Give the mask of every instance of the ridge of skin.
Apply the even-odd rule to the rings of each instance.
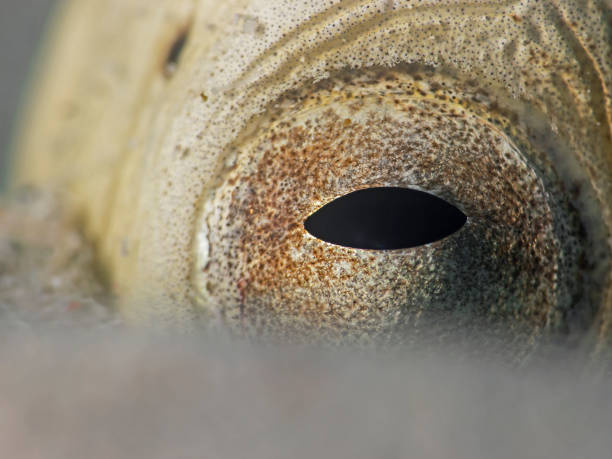
[[[71,218],[83,225],[86,233],[96,246],[99,261],[119,298],[123,315],[134,320],[159,320],[188,325],[199,316],[193,274],[200,215],[212,193],[227,176],[226,165],[243,140],[254,134],[270,107],[291,91],[297,91],[338,72],[376,67],[389,68],[411,63],[451,69],[471,77],[483,88],[501,91],[531,105],[547,116],[553,131],[559,132],[586,171],[598,201],[607,232],[607,244],[612,247],[612,140],[612,65],[608,7],[603,2],[572,0],[457,1],[443,0],[251,1],[151,0],[69,0],[63,3],[51,40],[45,69],[33,94],[18,148],[14,185],[32,184],[59,194],[67,204]],[[609,275],[597,323],[601,336],[608,336],[612,321],[612,280]],[[169,78],[164,70],[165,58],[178,36],[188,30],[187,40],[176,69]]]

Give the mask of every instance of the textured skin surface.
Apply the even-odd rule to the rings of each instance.
[[[240,322],[242,328],[281,330],[287,336],[312,333],[313,329],[340,339],[349,331],[368,336],[393,334],[415,336],[415,332],[436,333],[434,323],[444,319],[450,329],[474,326],[475,317],[490,314],[507,322],[525,318],[534,328],[545,326],[564,306],[566,291],[574,289],[562,275],[563,287],[557,285],[560,252],[570,267],[576,264],[575,243],[558,201],[546,194],[542,182],[509,139],[487,121],[462,108],[460,99],[453,100],[442,89],[428,98],[421,83],[386,71],[325,82],[328,89],[310,88],[303,102],[290,103],[296,110],[265,127],[241,157],[203,213],[204,226],[199,245],[211,247],[198,259],[201,269],[196,275],[207,304],[221,306],[226,321]],[[428,190],[460,207],[470,218],[463,230],[439,242],[408,250],[379,251],[354,249],[323,243],[305,232],[300,222],[326,202],[356,189],[380,186],[408,186]],[[431,86],[443,88],[451,84],[430,74],[424,78]],[[491,114],[484,106],[480,112]]]
[[[216,317],[238,330],[283,330],[372,337],[400,324],[412,326],[421,309],[476,310],[478,317],[508,320],[531,337],[544,327],[566,329],[574,316],[607,337],[612,313],[610,286],[612,71],[608,9],[603,2],[575,0],[533,1],[227,1],[78,1],[67,2],[57,24],[46,71],[32,100],[30,122],[18,152],[17,183],[32,183],[60,193],[74,218],[83,223],[128,317],[187,323],[202,315]],[[329,200],[363,186],[409,184],[437,192],[465,210],[471,225],[454,237],[409,253],[371,253],[346,250],[309,240],[300,224],[307,215]],[[164,62],[175,41],[188,31],[188,39],[175,68]],[[400,167],[409,160],[418,161],[420,172]],[[286,213],[273,206],[280,202],[288,203]],[[474,253],[477,241],[488,247]],[[296,162],[294,158],[309,158],[311,164]]]

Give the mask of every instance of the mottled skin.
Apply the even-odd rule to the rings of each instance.
[[[612,92],[610,10],[597,0],[447,1],[440,0],[248,1],[77,0],[66,2],[58,18],[18,152],[15,184],[30,183],[60,193],[74,221],[82,223],[127,317],[186,324],[213,317],[240,332],[309,338],[316,336],[355,340],[394,339],[461,330],[468,322],[508,328],[531,346],[543,330],[593,329],[598,337],[608,336],[612,321],[610,254],[612,219]],[[410,251],[375,252],[336,247],[310,237],[302,226],[303,219],[326,202],[356,189],[380,185],[415,186],[435,193],[465,210],[469,225],[448,239]],[[171,49],[187,33],[187,42],[177,62],[166,62]],[[442,316],[443,328],[427,329]]]
[[[565,208],[557,178],[549,177],[547,185],[532,170],[510,139],[502,134],[483,105],[480,112],[488,114],[490,122],[465,109],[455,93],[444,89],[452,82],[412,69],[417,80],[384,70],[330,80],[309,90],[307,95],[295,97],[291,114],[272,113],[273,121],[253,140],[243,143],[244,152],[214,196],[204,207],[198,271],[195,276],[207,304],[219,307],[225,319],[243,329],[249,324],[258,333],[282,330],[283,336],[310,335],[313,329],[338,339],[347,339],[347,329],[363,337],[400,338],[439,333],[442,321],[446,330],[483,326],[476,319],[484,315],[516,325],[526,319],[534,329],[565,320],[563,310],[572,308],[568,295],[576,290],[573,266],[577,264],[577,235],[572,234],[571,209]],[[379,251],[354,249],[323,243],[306,232],[300,222],[326,202],[356,189],[378,186],[417,187],[434,193],[461,208],[470,220],[457,234],[438,242],[408,250]],[[559,255],[566,259],[560,267]]]

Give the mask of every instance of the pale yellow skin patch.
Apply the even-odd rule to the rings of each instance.
[[[475,79],[479,86],[491,86],[534,106],[546,115],[553,131],[560,132],[589,176],[608,230],[612,228],[611,133],[612,119],[612,65],[603,3],[589,0],[514,1],[386,0],[305,1],[107,0],[76,0],[65,2],[58,15],[43,68],[17,153],[16,184],[31,183],[60,193],[74,218],[83,222],[87,236],[95,243],[100,261],[127,317],[142,319],[150,316],[188,324],[197,314],[199,293],[192,283],[200,211],[222,177],[224,166],[245,138],[258,135],[258,117],[287,91],[299,90],[338,71],[414,63],[451,68]],[[188,38],[175,71],[169,76],[164,62],[174,41],[187,29]],[[603,333],[609,327],[612,301],[608,284],[599,321]]]

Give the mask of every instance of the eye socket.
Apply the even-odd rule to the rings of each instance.
[[[472,85],[443,74],[425,73],[435,97],[413,90],[423,78],[412,69],[342,74],[282,97],[224,157],[222,175],[203,202],[197,233],[193,283],[212,316],[218,315],[236,334],[301,342],[328,341],[339,343],[449,343],[456,338],[488,336],[505,348],[509,340],[522,343],[515,350],[522,355],[570,325],[583,328],[570,316],[580,314],[586,330],[596,315],[603,283],[588,266],[605,233],[603,226],[592,238],[581,230],[582,215],[574,203],[588,209],[597,200],[580,168],[564,161],[570,154],[549,129],[544,115],[536,112],[526,118],[534,133],[525,132],[519,122],[530,107],[522,102],[507,106],[503,91],[499,97],[502,105],[492,110],[480,103]],[[442,199],[418,190],[434,190]],[[600,224],[589,222],[587,232]],[[579,190],[568,197],[566,190]]]
[[[416,189],[393,187],[375,187],[356,191],[340,197],[322,207],[305,220],[304,227],[312,235],[326,242],[352,248],[385,250],[410,248],[438,241],[458,231],[465,223],[467,219],[466,215],[450,203],[431,194]]]

